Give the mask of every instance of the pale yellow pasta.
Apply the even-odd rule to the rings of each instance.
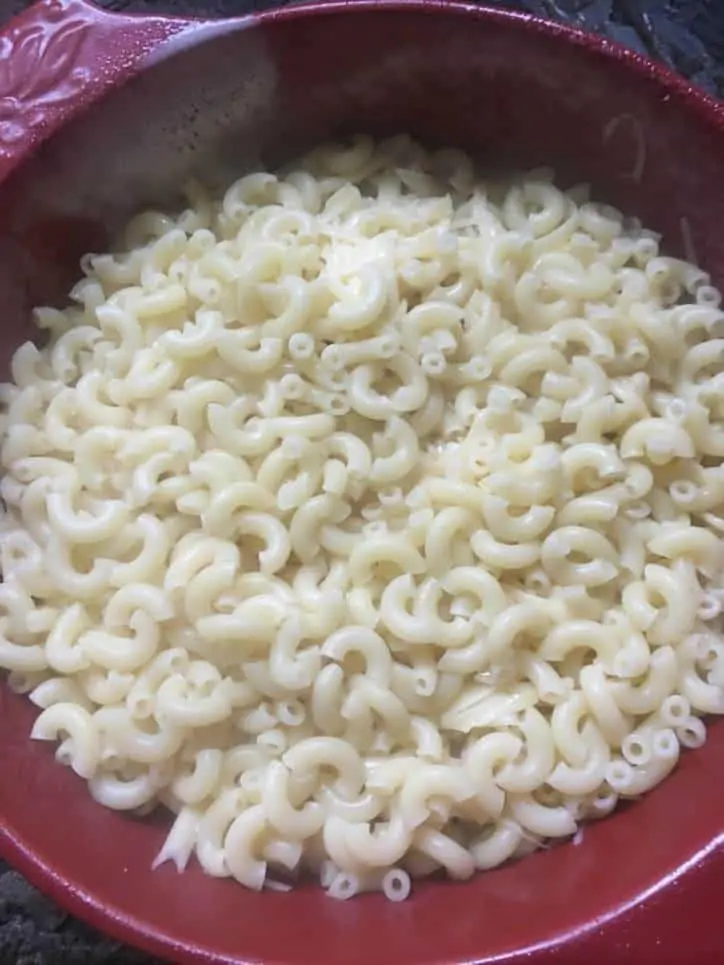
[[[429,153],[405,136],[377,143],[361,136],[350,146],[323,146],[284,171],[243,176],[216,202],[196,184],[181,215],[143,212],[128,225],[117,254],[85,255],[69,308],[35,311],[48,346],[21,345],[11,362],[12,383],[1,386],[0,666],[40,710],[31,737],[58,743],[55,759],[78,772],[99,804],[127,812],[167,806],[176,816],[155,863],[189,864],[255,889],[287,890],[309,870],[340,901],[372,889],[402,901],[417,878],[442,870],[461,881],[562,837],[581,842],[580,821],[599,818],[665,779],[684,749],[705,743],[704,715],[724,713],[724,405],[724,313],[704,271],[660,254],[658,237],[577,189],[561,191],[542,168],[510,183],[476,181],[472,162],[458,150]]]
[[[69,746],[69,756],[68,763],[77,774],[88,779],[98,770],[101,748],[97,726],[88,711],[78,704],[59,702],[45,709],[36,720],[31,733],[31,737],[42,740],[56,740],[60,734],[68,735],[65,744]]]

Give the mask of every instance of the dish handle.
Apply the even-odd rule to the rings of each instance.
[[[109,13],[84,0],[40,0],[0,29],[0,182],[28,154],[62,124],[102,96],[106,91],[130,78],[173,37],[200,23],[171,17]]]

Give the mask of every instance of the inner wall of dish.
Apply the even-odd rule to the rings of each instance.
[[[173,41],[157,63],[60,132],[0,188],[0,297],[5,308],[0,343],[0,363],[7,363],[11,350],[30,333],[29,310],[34,304],[59,302],[78,274],[78,259],[84,251],[103,249],[121,223],[141,206],[173,204],[181,184],[192,174],[220,187],[249,168],[271,166],[322,140],[363,132],[379,136],[407,132],[433,144],[463,147],[474,154],[484,169],[507,170],[553,165],[563,183],[592,182],[596,196],[640,217],[645,224],[664,233],[668,251],[694,257],[721,283],[717,270],[724,255],[724,198],[720,190],[724,139],[676,102],[681,95],[664,93],[653,77],[628,72],[623,64],[581,44],[569,46],[513,22],[476,22],[439,9],[411,16],[402,12],[336,13],[248,28],[239,26],[209,40],[203,26],[192,40]]]

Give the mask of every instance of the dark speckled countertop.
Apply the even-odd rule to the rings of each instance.
[[[488,5],[524,10],[602,33],[622,43],[659,58],[709,91],[724,98],[724,0],[487,0]],[[31,887],[21,876],[0,862],[0,965],[153,965],[153,960],[103,937],[65,913]],[[116,10],[165,12],[209,16],[242,15],[256,9],[283,5],[284,0],[159,0],[100,0],[101,5]],[[0,0],[0,25],[27,5],[23,0]]]

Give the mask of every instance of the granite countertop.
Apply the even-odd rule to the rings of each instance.
[[[661,59],[709,91],[724,98],[724,0],[487,0],[488,5],[524,10],[603,33],[615,40]],[[105,938],[65,913],[40,894],[17,873],[0,861],[0,965],[153,965],[154,960]],[[113,10],[178,13],[220,17],[245,14],[253,10],[282,5],[289,0],[110,0],[100,0],[101,5]],[[0,25],[28,4],[22,0],[0,0]]]

